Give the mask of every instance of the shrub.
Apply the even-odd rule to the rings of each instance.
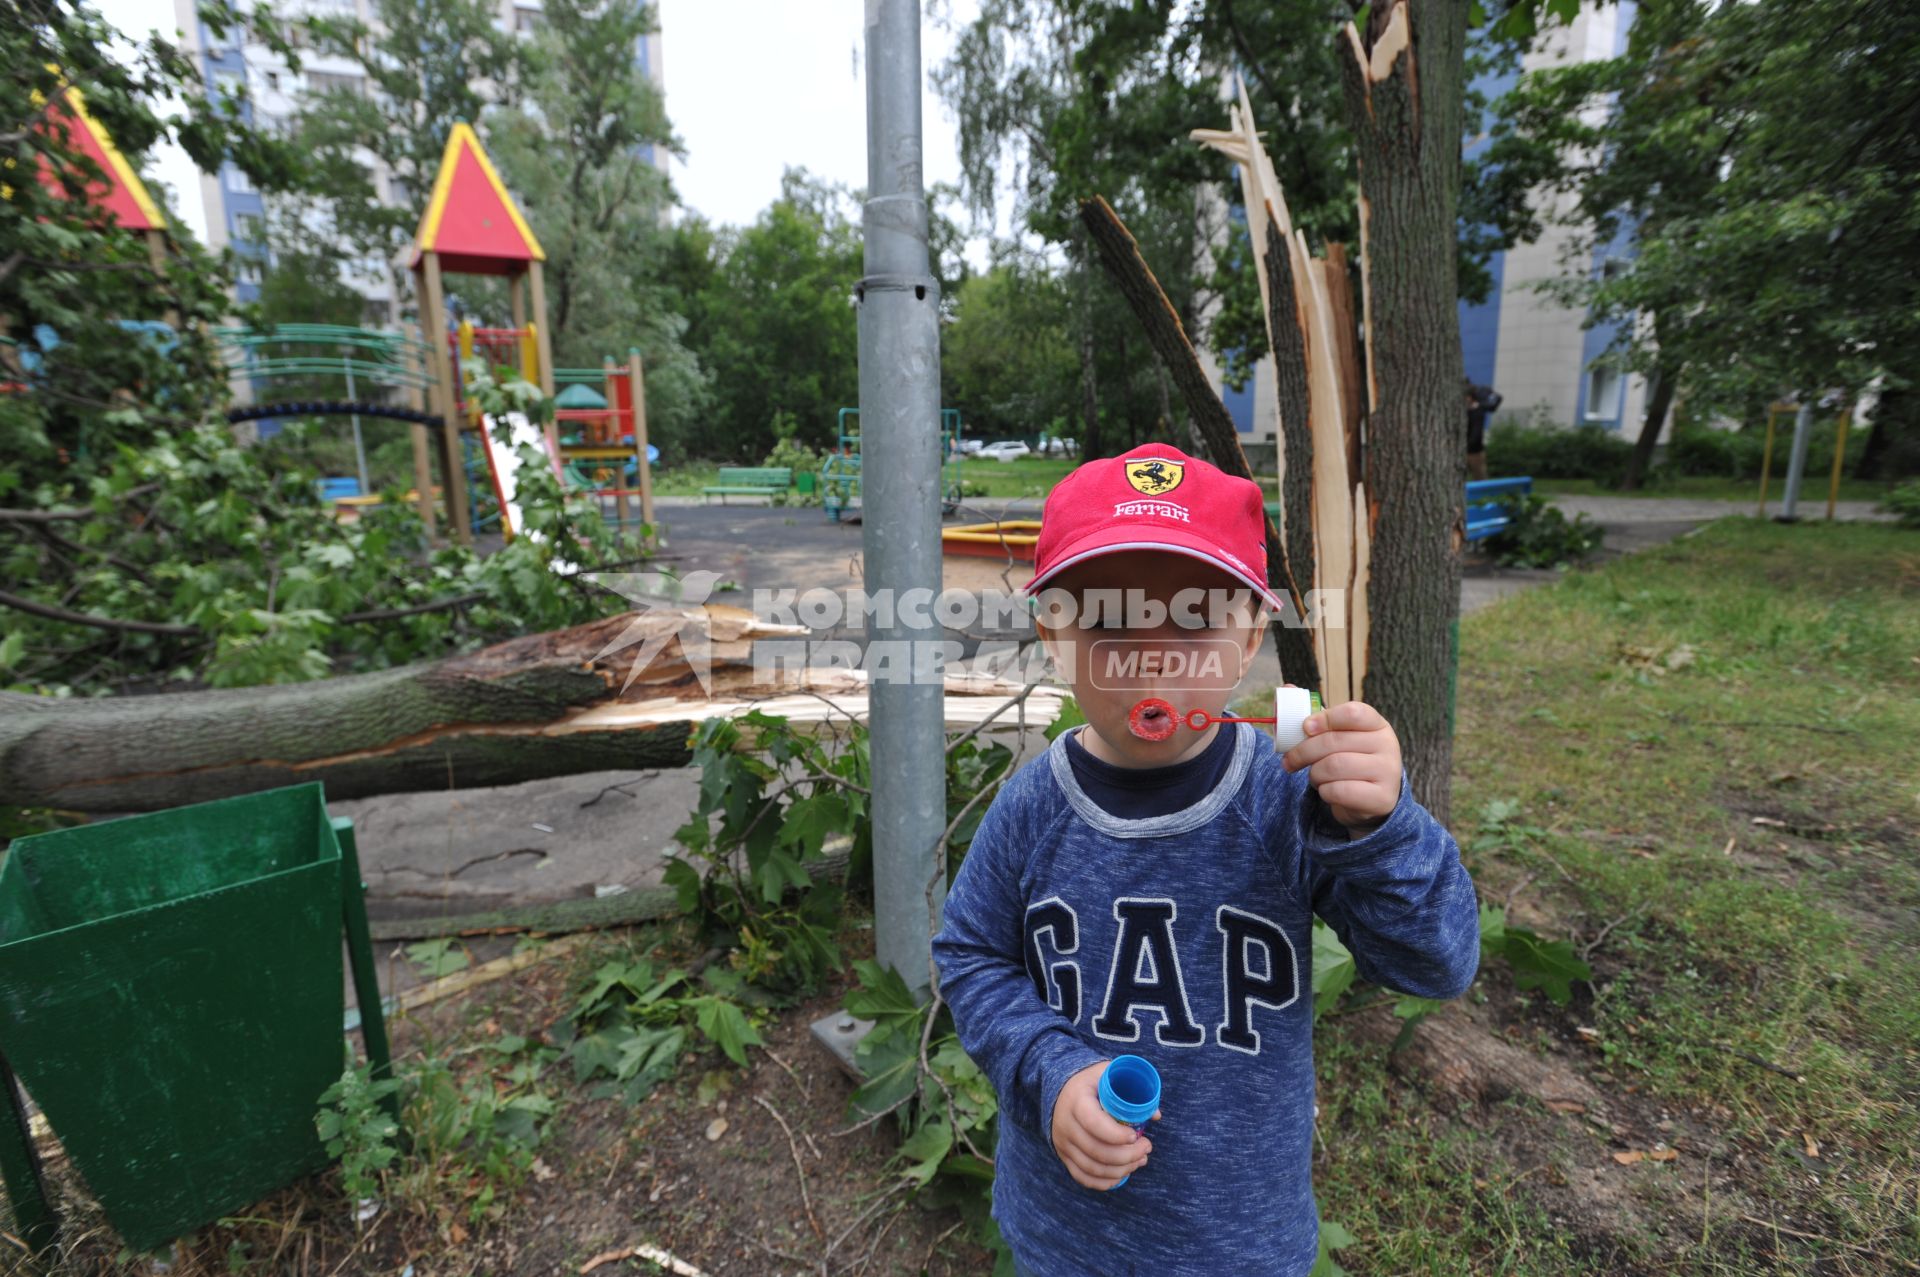
[[[1671,473],[1758,480],[1765,450],[1764,422],[1729,430],[1677,424],[1668,447],[1666,467]],[[1830,474],[1837,431],[1837,414],[1817,408],[1809,432],[1805,471],[1806,476]],[[1793,437],[1794,420],[1792,413],[1782,413],[1777,420],[1770,475],[1778,481],[1787,472]],[[1848,430],[1846,472],[1851,473],[1865,445],[1869,431],[1857,422]]]
[[[1487,444],[1489,475],[1495,477],[1511,476],[1592,479],[1607,485],[1617,484],[1625,469],[1632,446],[1613,432],[1595,424],[1568,428],[1501,422],[1491,428]]]
[[[1583,560],[1599,548],[1603,536],[1602,529],[1584,512],[1570,519],[1544,497],[1530,493],[1505,501],[1512,519],[1508,526],[1485,540],[1486,551],[1505,567],[1561,567]]]
[[[1882,511],[1894,514],[1900,527],[1920,529],[1920,480],[1912,480],[1892,490],[1878,508]]]
[[[796,477],[803,473],[815,473],[820,469],[821,459],[815,451],[794,437],[781,437],[761,464],[766,467],[790,469]],[[821,495],[817,486],[813,491],[802,493],[796,486],[774,498],[774,503],[792,506],[812,506],[821,504]]]
[[[1668,445],[1665,467],[1676,474],[1736,478],[1758,478],[1764,447],[1764,431],[1732,430],[1700,426],[1676,425]],[[1776,441],[1775,472],[1783,472],[1784,452],[1778,435]],[[1789,433],[1784,436],[1790,444]]]

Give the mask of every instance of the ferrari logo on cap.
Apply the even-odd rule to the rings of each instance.
[[[1170,492],[1179,486],[1183,479],[1184,463],[1154,458],[1126,462],[1125,474],[1128,481],[1134,489],[1144,494],[1155,496]]]

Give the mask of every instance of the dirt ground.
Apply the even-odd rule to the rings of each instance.
[[[525,1180],[492,1218],[473,1224],[467,1209],[481,1182],[448,1185],[434,1203],[391,1201],[357,1229],[336,1169],[298,1183],[233,1218],[182,1239],[160,1260],[126,1254],[55,1145],[46,1170],[64,1228],[57,1276],[148,1273],[184,1277],[241,1272],[317,1277],[367,1273],[438,1277],[577,1273],[609,1251],[593,1271],[603,1276],[668,1271],[629,1251],[648,1246],[710,1276],[772,1277],[796,1273],[957,1275],[990,1272],[991,1256],[969,1240],[958,1209],[910,1201],[888,1166],[898,1139],[889,1122],[845,1134],[853,1083],[809,1034],[810,1022],[838,1008],[844,988],[836,987],[773,1018],[743,1071],[710,1049],[690,1054],[671,1080],[633,1107],[620,1098],[585,1098],[564,1061],[548,1066],[550,1088],[564,1097]],[[392,1022],[395,1058],[428,1048],[447,1054],[507,1034],[542,1035],[566,1013],[582,973],[622,941],[610,933],[566,959],[550,961]],[[0,1272],[25,1271],[16,1254],[0,1252]]]

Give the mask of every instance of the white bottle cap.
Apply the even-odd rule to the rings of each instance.
[[[1274,730],[1276,749],[1283,753],[1305,740],[1304,722],[1313,712],[1311,690],[1302,687],[1284,686],[1275,690],[1275,719]]]

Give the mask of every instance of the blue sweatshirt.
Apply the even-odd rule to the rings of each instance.
[[[948,897],[933,955],[964,1049],[993,1082],[1001,1104],[993,1213],[1023,1272],[1036,1277],[1125,1274],[1302,1277],[1317,1251],[1317,1214],[1310,1173],[1315,1084],[1311,1050],[1311,917],[1318,912],[1352,951],[1362,977],[1405,993],[1454,998],[1471,985],[1478,963],[1477,900],[1453,838],[1403,787],[1395,809],[1380,827],[1352,841],[1299,773],[1287,774],[1268,737],[1240,724],[1231,760],[1213,789],[1186,809],[1142,820],[1113,816],[1091,799],[1075,778],[1064,736],[1006,783],[981,823]],[[1152,1124],[1153,1156],[1120,1190],[1101,1193],[1077,1185],[1051,1146],[1052,1108],[1065,1081],[1080,1070],[1129,1052],[1149,1058],[1163,1078],[1162,1121]]]

